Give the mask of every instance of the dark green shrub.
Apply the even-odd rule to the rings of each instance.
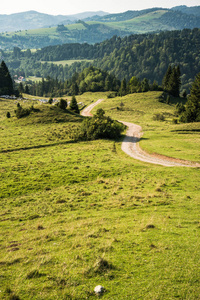
[[[116,93],[111,93],[107,95],[107,98],[115,98],[116,97]]]
[[[7,112],[6,117],[8,118],[12,117],[11,116],[10,112]]]
[[[185,107],[183,103],[177,103],[176,106],[175,115],[178,116],[184,112],[185,112]]]
[[[157,113],[159,114],[155,114],[153,117],[153,120],[156,121],[164,121],[165,119],[164,115],[160,113]]]
[[[178,122],[178,121],[175,117],[172,121],[173,124],[177,124]]]
[[[110,117],[106,117],[103,109],[98,109],[96,114],[91,118],[87,118],[82,122],[81,126],[75,134],[75,139],[80,140],[91,140],[107,138],[110,139],[114,139],[118,138],[125,129],[127,127],[121,123],[117,121],[112,120]]]
[[[32,111],[37,112],[41,111],[37,108],[34,108],[33,104],[30,108],[23,108],[18,102],[17,106],[17,109],[15,111],[16,116],[18,119],[24,117],[29,116]]]
[[[31,111],[31,110],[27,108],[22,108],[20,105],[19,107],[18,105],[17,110],[15,110],[16,117],[18,118],[18,119],[29,115]]]
[[[59,104],[58,102],[58,107],[64,110],[67,108],[67,101],[63,99],[60,99]]]

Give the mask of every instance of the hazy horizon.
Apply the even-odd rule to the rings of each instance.
[[[176,6],[185,5],[189,7],[196,6],[200,6],[199,0],[182,0],[184,1],[176,0],[167,0],[167,4],[165,0],[156,0],[150,2],[146,0],[142,0],[135,4],[129,0],[124,0],[122,5],[120,0],[116,0],[113,5],[113,1],[109,0],[103,0],[99,3],[94,3],[94,1],[88,0],[81,2],[78,0],[74,0],[72,4],[69,1],[59,0],[56,1],[56,5],[52,2],[47,5],[43,2],[36,0],[33,2],[28,2],[24,0],[19,0],[13,3],[13,0],[8,0],[1,4],[0,15],[4,14],[8,15],[16,13],[20,13],[30,11],[35,11],[46,14],[55,15],[72,15],[81,13],[86,12],[90,12],[103,11],[109,13],[117,13],[124,12],[128,10],[140,10],[147,9],[155,7],[167,8],[171,8]]]

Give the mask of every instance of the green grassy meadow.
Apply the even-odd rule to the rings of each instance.
[[[40,35],[38,36],[46,36],[46,35],[50,37],[55,37],[59,35],[59,34],[56,30],[57,27],[50,27],[46,28],[33,29],[17,31],[14,32],[2,33],[2,35],[11,36],[15,34],[16,35],[21,36],[25,36],[29,35],[34,36]],[[76,23],[74,24],[66,25],[65,27],[69,30],[71,31],[76,30],[85,30],[85,27],[80,23]]]
[[[141,33],[142,33],[146,32],[147,28],[151,29],[158,27],[158,23],[158,19],[162,17],[167,11],[163,10],[159,10],[155,12],[150,12],[144,15],[136,17],[132,19],[124,21],[114,22],[105,22],[106,26],[117,29],[126,31],[131,32],[134,30],[134,32]],[[165,30],[167,29],[165,25]],[[160,24],[159,24],[160,27],[162,25]]]
[[[93,62],[93,60],[83,59],[77,59],[73,60],[69,60],[55,61],[42,61],[42,63],[52,63],[58,65],[63,65],[63,66],[67,65],[71,66],[73,63],[78,62]]]
[[[71,137],[73,132],[80,124],[83,118],[74,114],[57,110],[47,104],[43,105],[33,101],[22,102],[23,107],[33,105],[41,110],[23,119],[15,119],[16,101],[0,99],[0,269],[0,299],[96,299],[94,287],[101,284],[106,290],[101,299],[163,299],[199,299],[200,291],[199,251],[200,247],[199,240],[200,223],[199,214],[199,168],[164,167],[136,161],[121,151],[122,138],[116,141],[108,140],[101,140],[86,142],[74,142]],[[77,102],[81,101],[88,104],[100,98],[106,99],[96,109],[102,107],[112,118],[140,124],[145,132],[139,145],[147,151],[199,162],[199,124],[173,124],[174,103],[169,104],[158,102],[160,92],[149,92],[144,94],[134,94],[112,99],[107,99],[106,93],[87,93],[77,97]],[[165,113],[165,121],[154,121],[152,117],[157,113]],[[6,111],[11,112],[11,119],[6,118]]]

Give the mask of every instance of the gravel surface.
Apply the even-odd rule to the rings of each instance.
[[[156,164],[169,167],[177,166],[182,167],[200,167],[200,164],[193,162],[173,158],[164,156],[159,154],[149,154],[141,149],[139,145],[139,142],[142,135],[142,130],[141,126],[135,124],[122,121],[119,122],[121,122],[127,126],[126,136],[125,137],[122,143],[121,149],[127,154],[135,159],[145,162],[153,164]],[[104,100],[100,99],[93,103],[84,109],[81,114],[84,116],[93,116],[90,112],[93,108],[101,102]]]

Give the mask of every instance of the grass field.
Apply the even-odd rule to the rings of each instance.
[[[81,123],[82,117],[52,109],[50,105],[38,105],[40,111],[26,118],[17,120],[14,116],[16,105],[15,101],[1,99],[0,104],[0,174],[1,178],[0,199],[0,299],[97,299],[93,291],[95,286],[101,284],[106,290],[101,299],[163,299],[199,299],[200,289],[199,254],[199,232],[200,228],[199,211],[199,169],[195,168],[173,167],[169,168],[136,161],[121,151],[121,140],[115,141],[103,140],[75,143],[71,138],[71,133]],[[140,145],[149,151],[162,152],[196,160],[198,156],[199,142],[199,124],[171,124],[175,105],[158,102],[159,92],[142,94],[128,95],[122,98],[107,99],[106,94],[96,93],[88,93],[77,97],[77,100],[88,104],[100,98],[105,99],[98,107],[103,107],[108,115],[120,120],[132,121],[143,126],[145,136]],[[152,121],[152,115],[165,112],[166,122]],[[7,110],[12,114],[10,119],[5,118]],[[27,101],[22,106],[37,105]],[[173,148],[167,148],[175,138],[178,142],[173,142]],[[188,142],[190,146],[185,152],[185,146]],[[183,130],[186,134],[178,134],[179,130]],[[123,111],[118,108],[123,103]],[[150,140],[154,139],[155,145]]]
[[[78,62],[91,62],[92,64],[93,60],[81,59],[77,59],[75,60],[70,60],[54,61],[40,61],[43,63],[52,63],[58,65],[67,65],[71,66],[73,63]]]
[[[2,33],[2,35],[10,36],[15,35],[24,36],[29,35],[33,36],[37,35],[41,36],[45,35],[44,36],[48,35],[50,37],[54,37],[59,35],[59,31],[58,33],[56,30],[57,27],[52,27],[48,28],[43,28],[35,29],[23,30],[14,32]],[[77,23],[73,24],[67,25],[65,26],[69,31],[78,30],[85,30],[85,27],[80,23]]]
[[[163,10],[159,10],[155,12],[151,12],[141,16],[139,16],[129,20],[117,22],[110,22],[104,23],[105,25],[116,29],[128,31],[132,32],[143,33],[147,31],[147,28],[152,30],[153,28],[157,28],[157,27],[162,25],[160,24],[158,26],[158,19],[162,17],[167,11]],[[165,30],[167,29],[165,26]]]
[[[30,80],[36,82],[42,81],[42,77],[30,76],[26,78],[28,79],[26,80]]]

